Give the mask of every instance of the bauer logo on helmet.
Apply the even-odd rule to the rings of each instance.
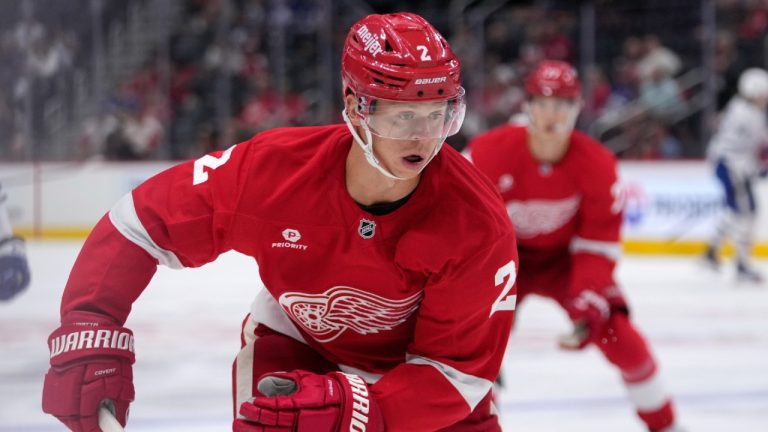
[[[415,80],[414,83],[416,85],[420,85],[435,84],[442,83],[447,81],[447,77],[443,76],[442,77],[428,78],[420,78]]]

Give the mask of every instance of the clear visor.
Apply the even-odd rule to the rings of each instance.
[[[411,140],[429,140],[438,139],[442,140],[458,132],[463,122],[465,111],[464,89],[462,88],[459,95],[454,98],[445,100],[419,101],[396,101],[361,97],[358,112],[363,122],[372,134],[388,139]]]

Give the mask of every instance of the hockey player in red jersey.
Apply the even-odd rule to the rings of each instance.
[[[72,270],[61,301],[61,325],[49,338],[51,368],[44,379],[43,408],[75,431],[96,431],[98,404],[107,403],[123,425],[134,394],[131,369],[135,359],[133,333],[125,326],[132,304],[151,280],[158,264],[177,268],[202,266],[230,249],[255,258],[264,288],[254,285],[255,299],[243,324],[242,347],[233,367],[234,431],[290,430],[303,432],[354,431],[500,431],[489,394],[501,364],[515,309],[517,259],[514,232],[494,186],[459,153],[442,145],[447,136],[459,130],[464,116],[464,92],[459,79],[460,64],[443,37],[417,14],[368,15],[350,29],[341,59],[346,124],[270,130],[229,148],[177,166],[154,176],[120,200],[93,229]],[[226,296],[226,287],[211,286],[211,292]],[[141,335],[137,333],[134,343],[140,352]]]
[[[528,126],[506,124],[474,138],[466,151],[470,158],[496,185],[503,198],[516,231],[520,264],[518,279],[519,302],[529,293],[550,297],[566,310],[575,324],[575,331],[560,341],[562,348],[581,349],[591,343],[598,347],[608,361],[618,368],[639,416],[651,431],[673,431],[675,420],[671,399],[663,389],[656,363],[646,342],[629,319],[629,308],[613,277],[613,272],[621,250],[619,240],[622,217],[622,197],[618,186],[615,159],[604,147],[573,128],[581,107],[580,85],[575,69],[565,62],[545,61],[526,79]]]

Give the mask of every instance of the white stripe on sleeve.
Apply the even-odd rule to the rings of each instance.
[[[620,242],[615,242],[592,240],[579,237],[574,237],[570,244],[570,253],[584,252],[601,255],[614,261],[616,261],[620,258],[622,251]]]
[[[356,368],[342,364],[338,364],[339,369],[343,372],[349,374],[357,375],[361,377],[367,384],[371,385],[376,383],[384,375],[369,372]]]
[[[172,252],[159,247],[151,238],[146,230],[141,223],[136,212],[131,191],[120,199],[112,208],[109,213],[110,220],[119,232],[130,241],[140,247],[153,257],[158,260],[160,264],[176,269],[180,269],[184,267],[176,255]]]
[[[471,409],[469,410],[474,410],[477,405],[488,393],[491,389],[493,384],[491,381],[464,373],[450,366],[431,359],[411,354],[407,354],[406,361],[409,364],[427,365],[432,366],[438,370],[457,390],[462,396]]]

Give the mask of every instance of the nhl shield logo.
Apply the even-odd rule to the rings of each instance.
[[[358,230],[359,235],[364,239],[369,239],[373,237],[375,233],[375,229],[376,225],[373,221],[365,219],[361,219],[360,224]]]

